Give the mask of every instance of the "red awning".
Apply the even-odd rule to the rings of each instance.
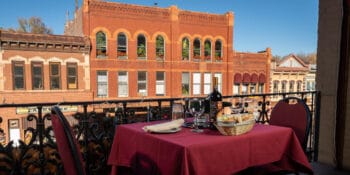
[[[250,83],[250,75],[248,73],[244,73],[243,76],[243,83]]]
[[[261,73],[259,76],[259,83],[266,83],[266,78],[265,74]]]
[[[254,73],[251,75],[251,83],[257,83],[258,81],[258,75]]]
[[[234,76],[234,83],[238,84],[242,83],[242,75],[240,73],[236,73]]]

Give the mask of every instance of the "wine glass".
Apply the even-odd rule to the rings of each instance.
[[[204,112],[204,108],[201,108],[200,111],[196,111],[195,108],[191,108],[193,109],[190,109],[190,112],[193,117],[194,115],[194,129],[191,129],[192,132],[200,133],[204,131],[204,130],[199,128],[200,124],[200,121],[199,120],[201,116],[202,116]]]

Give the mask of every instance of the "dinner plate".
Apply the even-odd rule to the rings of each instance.
[[[167,130],[153,131],[152,132],[152,133],[165,134],[171,133],[175,133],[181,130],[181,127],[177,128],[175,128]]]

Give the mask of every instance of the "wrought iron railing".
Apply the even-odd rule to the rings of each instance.
[[[64,113],[73,127],[76,137],[79,141],[82,155],[86,165],[86,170],[87,174],[109,174],[110,168],[107,164],[108,157],[115,131],[115,127],[121,124],[156,120],[171,119],[171,110],[174,103],[181,103],[186,106],[192,97],[186,98],[170,98],[148,99],[144,98],[140,99],[96,101],[68,102],[58,104],[68,108],[74,106],[76,110]],[[30,108],[35,107],[34,113],[21,118],[23,124],[21,130],[26,133],[22,139],[17,142],[11,141],[0,144],[0,174],[38,174],[42,175],[51,174],[64,174],[63,167],[60,157],[57,151],[57,147],[51,125],[50,115],[46,109],[58,103],[36,103],[34,104],[0,104],[0,110],[13,110],[17,108]],[[234,105],[240,106],[244,111],[252,112],[255,116],[258,123],[268,123],[271,110],[276,102],[285,97],[292,96],[296,96],[305,100],[309,107],[312,114],[312,123],[308,146],[308,154],[310,161],[317,161],[319,120],[319,101],[320,93],[316,91],[310,92],[284,93],[242,95],[223,96],[223,101]],[[6,118],[13,118],[17,116],[4,116],[0,113],[0,122]],[[4,136],[4,130],[0,128],[0,132]]]

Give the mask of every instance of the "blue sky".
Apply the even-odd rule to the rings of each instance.
[[[221,14],[225,13],[232,10],[234,14],[234,49],[238,51],[247,52],[255,52],[263,50],[270,46],[273,55],[285,56],[291,53],[309,53],[316,52],[317,48],[318,1],[319,0],[157,0],[107,0],[117,2],[137,4],[151,6],[157,1],[159,7],[168,7],[175,4],[179,9]],[[1,0],[0,11],[0,27],[5,28],[18,28],[18,18],[28,18],[32,16],[40,17],[47,26],[53,30],[54,34],[63,34],[67,10],[71,19],[75,6],[75,0]],[[78,0],[80,5],[82,0]]]

